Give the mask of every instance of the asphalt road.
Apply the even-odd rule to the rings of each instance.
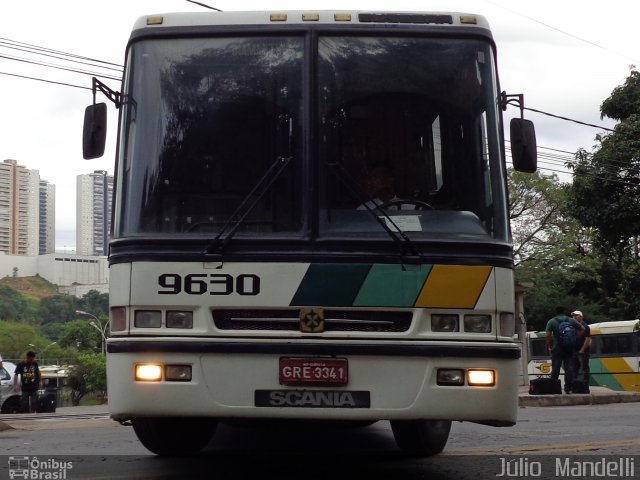
[[[162,458],[153,456],[138,442],[132,429],[104,418],[79,418],[36,420],[9,422],[14,428],[0,433],[0,479],[9,478],[8,457],[28,456],[51,466],[51,458],[72,462],[72,467],[64,472],[67,479],[195,478],[237,479],[244,478],[318,479],[459,479],[482,480],[500,475],[506,462],[535,470],[542,466],[541,474],[536,478],[553,478],[555,461],[574,461],[574,457],[611,461],[633,456],[633,477],[618,476],[622,478],[640,478],[640,416],[638,403],[624,404],[520,409],[520,420],[514,428],[499,428],[463,423],[454,423],[447,447],[442,455],[429,459],[415,459],[404,457],[396,447],[388,422],[379,422],[369,427],[345,429],[314,428],[309,426],[244,428],[221,425],[211,444],[202,454],[186,458]],[[585,478],[572,474],[569,478]]]

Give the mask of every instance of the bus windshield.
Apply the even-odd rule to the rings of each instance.
[[[508,231],[494,58],[490,44],[481,40],[400,36],[318,36],[311,60],[305,58],[304,36],[162,39],[140,41],[131,45],[125,82],[125,105],[120,164],[121,186],[116,203],[114,237],[166,235],[215,236],[233,220],[243,216],[235,237],[298,237],[341,238],[386,237],[381,219],[394,231],[402,231],[413,240],[447,237],[508,239]],[[317,81],[307,84],[307,68],[315,69]],[[269,188],[257,189],[270,174]],[[286,160],[282,167],[273,175],[274,165]]]

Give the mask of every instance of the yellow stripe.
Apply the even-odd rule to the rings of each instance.
[[[629,373],[633,373],[633,369],[624,358],[617,357],[619,358],[600,358],[600,360],[607,370],[624,389],[626,391],[638,391],[639,374],[629,376]]]
[[[492,270],[491,266],[434,265],[416,302],[415,307],[440,308],[456,308],[469,309],[474,308]]]

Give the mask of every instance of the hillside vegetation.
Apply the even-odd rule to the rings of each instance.
[[[0,284],[11,288],[28,297],[35,297],[40,299],[56,295],[58,294],[57,286],[51,283],[38,275],[33,277],[5,277],[0,279]]]

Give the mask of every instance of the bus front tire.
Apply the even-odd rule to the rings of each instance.
[[[145,448],[160,456],[183,456],[198,453],[211,441],[218,423],[211,419],[189,418],[139,418],[132,420],[132,426],[138,438]]]
[[[396,420],[390,422],[396,443],[403,452],[411,456],[422,457],[426,457],[439,454],[444,448],[447,442],[451,426],[451,421],[447,420]]]

